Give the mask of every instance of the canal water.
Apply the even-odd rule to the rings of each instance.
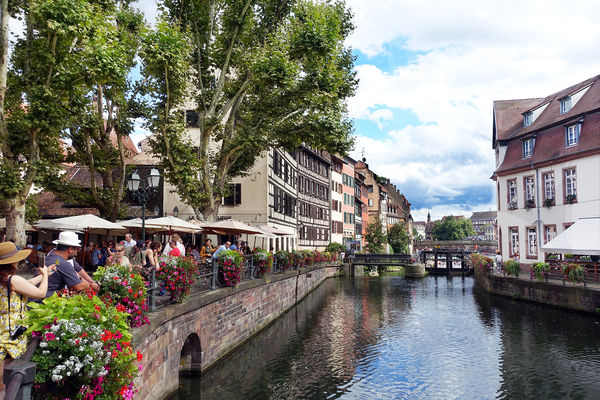
[[[548,307],[489,295],[478,290],[472,277],[429,277],[422,279],[406,279],[400,276],[328,279],[291,310],[216,366],[200,376],[181,376],[179,390],[169,400],[200,399],[493,399],[600,399],[600,318],[562,311]]]

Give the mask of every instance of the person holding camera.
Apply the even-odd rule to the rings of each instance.
[[[18,250],[13,242],[2,242],[0,246],[0,359],[2,360],[0,368],[0,390],[4,389],[3,377],[4,365],[20,357],[27,349],[27,336],[22,334],[28,329],[17,322],[25,316],[25,309],[28,299],[43,299],[46,295],[48,284],[48,267],[44,266],[38,269],[39,275],[29,280],[15,274],[18,263],[29,256],[31,249]]]

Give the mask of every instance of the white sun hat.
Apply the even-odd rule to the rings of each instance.
[[[65,245],[67,246],[74,247],[81,247],[81,242],[78,238],[78,237],[77,233],[70,231],[64,231],[59,234],[59,238],[52,243],[56,244]]]

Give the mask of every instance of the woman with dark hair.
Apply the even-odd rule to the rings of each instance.
[[[0,243],[0,357],[2,361],[0,369],[0,390],[4,389],[3,376],[4,365],[19,357],[25,352],[27,345],[26,335],[22,335],[26,328],[19,325],[18,321],[24,317],[25,306],[29,299],[41,299],[45,297],[48,286],[48,267],[44,266],[38,269],[39,275],[29,280],[15,274],[18,262],[29,256],[31,249],[19,251],[13,242],[9,242]]]

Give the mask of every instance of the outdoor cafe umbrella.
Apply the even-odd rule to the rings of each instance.
[[[118,223],[126,228],[131,228],[142,229],[142,218],[133,218],[135,219],[125,220],[119,221]],[[148,219],[146,220],[145,229],[146,233],[153,234],[165,231],[166,229],[161,226],[148,226]]]
[[[202,227],[203,229],[216,232],[224,232],[230,234],[264,234],[264,232],[255,227],[246,224],[240,221],[235,220],[231,219],[221,221],[213,222],[203,224]]]
[[[39,229],[69,230],[78,231],[82,231],[85,233],[84,240],[84,246],[87,246],[88,236],[91,233],[109,234],[110,232],[115,233],[122,233],[126,231],[126,228],[121,225],[111,222],[91,214],[82,214],[84,215],[79,215],[48,220],[43,221],[35,225]]]
[[[170,235],[171,231],[183,232],[196,233],[202,231],[202,227],[179,218],[172,216],[168,216],[156,218],[146,219],[146,227],[157,228],[155,227],[163,228],[163,230],[168,230]]]

